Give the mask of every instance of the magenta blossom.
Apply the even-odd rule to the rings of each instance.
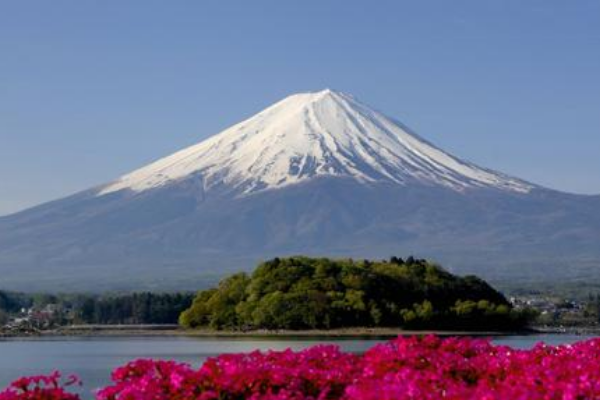
[[[439,399],[462,400],[476,399],[487,400],[527,400],[531,399],[568,400],[600,399],[600,339],[555,347],[539,344],[530,350],[517,350],[504,346],[494,346],[487,340],[464,338],[451,338],[443,339],[433,336],[421,337],[400,337],[387,343],[375,346],[362,355],[344,353],[334,346],[315,346],[299,352],[287,351],[254,352],[246,354],[223,355],[207,360],[201,368],[195,369],[188,365],[167,361],[137,360],[115,370],[112,375],[112,384],[98,391],[97,400],[215,400],[240,399],[263,400],[298,400],[302,399],[325,400],[341,399],[382,400],[435,400]],[[78,382],[72,379],[60,385],[60,375],[20,378],[0,394],[0,400],[67,400],[80,399],[77,395],[68,393],[69,386]]]

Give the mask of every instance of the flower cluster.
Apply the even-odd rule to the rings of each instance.
[[[362,355],[344,353],[334,346],[317,346],[298,352],[288,350],[225,355],[210,359],[199,369],[169,361],[136,360],[116,370],[112,374],[112,384],[98,391],[97,400],[134,400],[167,399],[183,400],[244,399],[258,400],[341,399],[389,400],[394,399],[446,399],[457,400],[544,399],[555,400],[600,399],[600,339],[555,347],[539,344],[530,350],[517,350],[504,346],[494,346],[487,340],[463,338],[442,339],[432,336],[422,337],[403,337],[375,346]],[[0,400],[42,399],[47,400],[70,400],[78,398],[59,387],[57,374],[50,377],[24,378],[0,394]]]
[[[560,399],[567,400],[600,399],[600,339],[555,347],[539,344],[530,350],[517,350],[504,346],[494,346],[486,340],[449,338],[443,339],[432,337],[397,339],[387,344],[374,347],[364,355],[360,375],[356,382],[345,390],[345,399],[381,400],[394,399],[450,399],[454,400],[473,399]]]
[[[23,377],[11,383],[10,386],[0,393],[0,400],[79,400],[79,396],[68,392],[68,388],[80,384],[79,380],[74,376],[69,377],[67,381],[61,383],[61,376],[59,372],[54,372],[53,374],[45,376],[43,375],[27,377]]]

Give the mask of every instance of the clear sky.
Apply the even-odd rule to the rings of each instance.
[[[49,1],[2,1],[0,9],[0,216],[108,181],[146,163],[197,142],[295,92],[332,88],[350,93],[362,101],[398,119],[430,141],[460,157],[553,188],[581,193],[600,193],[600,1],[505,0],[375,1],[322,0],[286,1]]]

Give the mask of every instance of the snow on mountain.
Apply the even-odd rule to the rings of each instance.
[[[417,182],[428,185],[440,185],[460,192],[469,188],[485,187],[527,194],[535,185],[463,161],[439,149],[410,132],[405,127],[345,94],[327,89],[319,92],[297,94],[288,97],[250,118],[229,128],[210,138],[126,175],[101,189],[98,196],[129,188],[137,192],[159,187],[192,177],[198,178],[206,190],[224,184],[248,193],[291,185],[321,176],[349,177],[361,182],[389,181],[401,185]]]

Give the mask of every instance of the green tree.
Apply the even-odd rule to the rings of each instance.
[[[199,292],[189,309],[180,316],[180,324],[186,327],[207,327],[218,329],[313,329],[366,326],[454,329],[512,329],[515,325],[524,323],[524,319],[516,317],[506,298],[482,280],[474,276],[460,277],[451,274],[439,266],[410,256],[406,261],[396,257],[389,261],[313,258],[299,256],[274,259],[260,264],[251,275],[237,274],[223,280],[216,288]]]

